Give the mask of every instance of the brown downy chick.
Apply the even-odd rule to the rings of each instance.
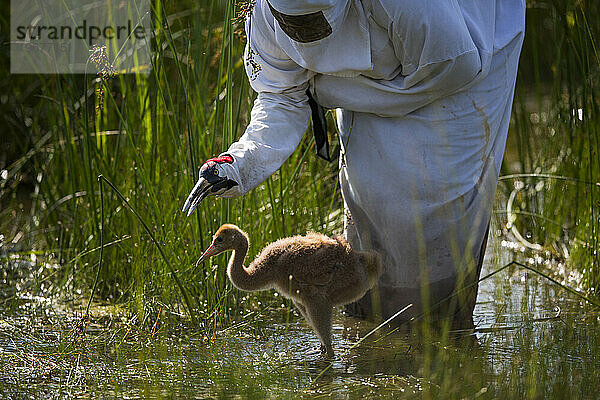
[[[353,250],[345,239],[339,236],[332,238],[322,234],[312,232],[304,236],[295,236],[281,239],[266,246],[256,258],[245,268],[243,264],[249,248],[248,235],[236,226],[231,224],[225,224],[220,227],[213,237],[212,243],[197,261],[201,262],[224,251],[233,250],[228,266],[227,273],[233,285],[242,290],[253,291],[275,288],[282,295],[291,299],[318,336],[328,356],[333,356],[333,349],[331,343],[331,319],[333,307],[347,304],[359,299],[376,283],[383,270],[380,254],[373,252],[364,252]]]

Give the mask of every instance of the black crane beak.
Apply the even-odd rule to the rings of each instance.
[[[187,211],[187,216],[191,215],[201,201],[206,197],[210,195],[218,195],[239,184],[235,181],[219,175],[216,162],[211,165],[200,169],[199,179],[187,199],[183,207],[182,212]]]
[[[187,216],[191,215],[201,201],[210,194],[210,189],[213,184],[208,181],[205,178],[201,177],[195,185],[187,199],[183,207],[182,212],[187,212]]]

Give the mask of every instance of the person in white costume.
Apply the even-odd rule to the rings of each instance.
[[[491,208],[504,151],[525,24],[525,0],[257,0],[251,15],[246,21],[247,43],[245,58],[251,86],[258,94],[246,132],[222,156],[208,161],[201,169],[201,177],[183,207],[191,212],[209,193],[228,198],[245,194],[275,172],[297,147],[310,122],[312,104],[335,110],[341,145],[339,177],[344,201],[346,235],[352,246],[361,250],[378,250],[383,256],[385,270],[375,290],[347,309],[351,314],[364,315],[374,311],[386,319],[408,304],[414,306],[400,318],[409,318],[427,310],[440,310],[436,304],[450,296],[441,309],[454,314],[471,315],[475,304],[477,281],[487,238]],[[467,295],[449,296],[465,286]],[[328,150],[319,143],[319,153],[325,157]]]

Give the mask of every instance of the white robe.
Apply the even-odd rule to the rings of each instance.
[[[477,268],[488,225],[508,130],[519,56],[523,39],[525,4],[523,0],[424,0],[419,2],[403,0],[342,0],[323,12],[334,31],[327,37],[307,44],[294,41],[281,28],[264,0],[257,0],[252,16],[247,22],[248,46],[261,69],[251,85],[258,93],[245,134],[227,150],[236,162],[226,166],[228,175],[240,184],[226,195],[241,195],[255,187],[277,170],[296,148],[308,126],[310,110],[305,92],[308,87],[321,106],[336,109],[343,151],[340,160],[340,180],[346,211],[346,235],[353,246],[362,250],[375,249],[383,254],[385,271],[379,282],[378,298],[382,302],[376,306],[385,318],[411,302],[414,306],[406,317],[422,312],[424,298],[431,304],[446,297],[463,281],[472,282],[479,272]],[[294,5],[296,12],[303,0],[272,0],[271,5],[283,13],[287,2]],[[248,75],[253,73],[251,63],[246,63]]]

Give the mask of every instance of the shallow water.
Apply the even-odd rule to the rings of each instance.
[[[296,317],[285,323],[288,310],[248,312],[229,328],[210,338],[195,330],[155,324],[141,325],[110,308],[81,332],[75,327],[79,314],[61,309],[46,299],[21,297],[11,308],[0,306],[0,391],[5,398],[92,397],[146,398],[150,397],[237,398],[362,398],[400,397],[447,398],[549,398],[600,398],[600,313],[576,296],[532,273],[514,267],[481,282],[474,317],[475,330],[438,330],[425,327],[393,331],[382,329],[357,346],[356,342],[376,326],[372,323],[346,317],[339,311],[335,314],[333,334],[337,358],[331,363],[316,352],[319,342],[303,320]],[[499,237],[488,246],[482,277],[514,259],[526,260],[530,257]]]

